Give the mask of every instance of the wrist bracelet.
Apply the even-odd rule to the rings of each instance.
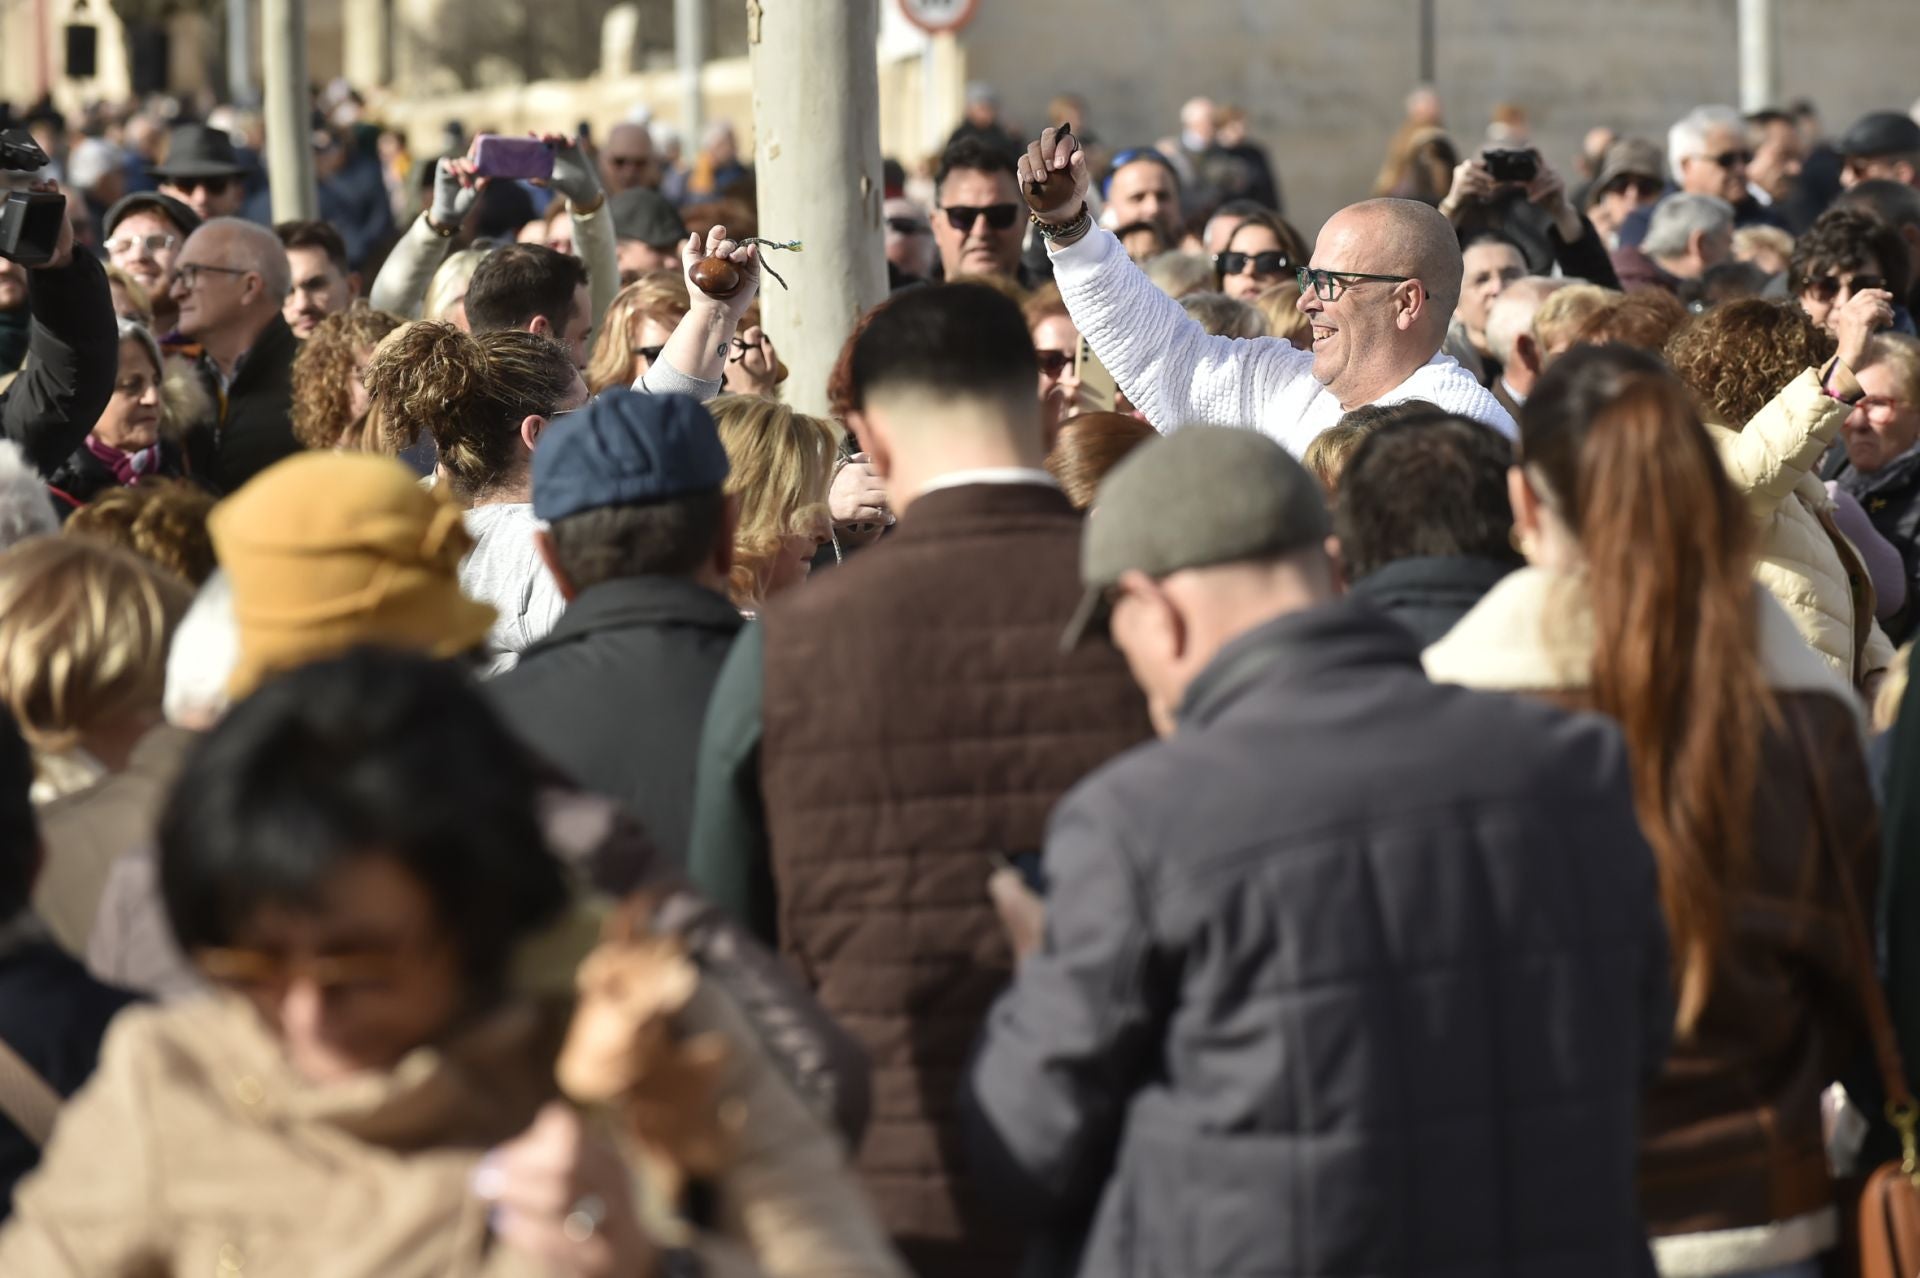
[[[1084,202],[1079,212],[1072,220],[1065,224],[1057,224],[1044,221],[1036,214],[1030,214],[1030,221],[1042,238],[1051,241],[1065,237],[1073,237],[1084,233],[1091,227],[1091,218],[1089,206]]]
[[[443,239],[449,239],[458,233],[459,224],[444,228],[437,224],[430,210],[422,213],[422,218],[429,230]]]
[[[1837,353],[1828,362],[1820,374],[1821,389],[1828,397],[1850,407],[1857,405],[1866,395],[1865,388],[1860,388],[1850,395],[1844,395],[1835,391],[1831,385],[1835,372],[1842,367],[1846,367]],[[1852,377],[1852,369],[1848,366],[1847,370]],[[1857,377],[1854,378],[1857,386]]]

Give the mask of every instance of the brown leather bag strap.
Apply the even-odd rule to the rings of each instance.
[[[9,1045],[0,1039],[0,1110],[36,1147],[44,1147],[52,1132],[61,1101],[59,1096],[40,1074]]]
[[[1890,1009],[1879,976],[1867,913],[1864,909],[1829,798],[1827,783],[1821,762],[1826,756],[1813,742],[1799,706],[1787,708],[1801,753],[1807,764],[1816,832],[1831,862],[1841,893],[1849,946],[1853,956],[1858,997],[1865,1016],[1890,1115],[1897,1109],[1911,1113],[1915,1107]]]

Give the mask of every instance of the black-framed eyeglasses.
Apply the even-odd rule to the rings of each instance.
[[[631,353],[643,359],[650,365],[659,359],[664,349],[664,344],[636,347],[632,348]]]
[[[1074,353],[1055,349],[1043,349],[1036,352],[1041,372],[1049,378],[1059,378],[1074,361]]]
[[[1216,272],[1223,277],[1236,276],[1246,272],[1251,264],[1251,273],[1256,277],[1280,276],[1293,266],[1288,256],[1282,249],[1253,254],[1236,251],[1225,251],[1215,255],[1214,262]]]
[[[901,216],[885,218],[885,223],[888,230],[897,234],[912,236],[930,233],[930,226],[914,218]],[[969,221],[968,230],[972,226]]]
[[[1310,292],[1321,301],[1334,301],[1353,283],[1371,281],[1395,283],[1416,282],[1415,277],[1383,274],[1331,271],[1302,267],[1295,273],[1302,296]]]
[[[1867,290],[1878,290],[1887,288],[1887,281],[1880,276],[1866,275],[1843,277],[1830,274],[1807,281],[1804,291],[1820,303],[1829,303],[1835,300],[1844,288],[1851,297]]]
[[[207,272],[242,277],[253,272],[240,268],[233,268],[212,264],[191,263],[177,265],[175,273],[177,278],[189,292],[198,288],[201,274]]]
[[[953,228],[963,233],[971,231],[979,218],[984,216],[992,230],[1006,230],[1013,225],[1019,213],[1019,206],[1013,202],[989,206],[950,206],[942,210]]]
[[[1704,157],[1721,169],[1726,170],[1749,164],[1753,158],[1753,152],[1745,149],[1735,149],[1718,154]]]
[[[149,256],[158,254],[174,247],[180,241],[171,234],[155,233],[142,236],[128,235],[115,237],[106,241],[104,246],[110,255],[121,255],[139,251]]]

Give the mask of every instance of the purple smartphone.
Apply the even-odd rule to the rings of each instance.
[[[474,140],[471,155],[476,175],[482,177],[508,179],[547,179],[551,177],[554,165],[553,153],[546,143],[536,138],[517,138],[483,133]]]

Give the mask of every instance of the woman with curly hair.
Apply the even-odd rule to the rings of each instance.
[[[152,333],[137,323],[119,319],[119,362],[113,393],[83,442],[47,481],[61,518],[106,492],[157,477],[178,478],[190,474],[190,466],[179,437],[185,423],[199,419],[209,408],[199,382],[183,365],[170,370]]]
[[[1815,469],[1863,392],[1854,371],[1865,366],[1868,340],[1891,316],[1890,295],[1879,289],[1857,293],[1830,318],[1839,340],[1819,329],[1798,305],[1751,299],[1728,303],[1700,317],[1671,340],[1665,355],[1700,400],[1720,456],[1760,529],[1757,579],[1783,603],[1805,639],[1843,678],[1869,693],[1868,681],[1887,668],[1894,650],[1873,618],[1875,596],[1861,557],[1835,525],[1832,500]]]
[[[730,591],[735,605],[752,616],[767,598],[807,578],[815,551],[830,539],[829,490],[833,478],[838,439],[833,426],[823,419],[804,415],[765,397],[725,394],[709,404],[732,467],[724,489],[739,503]]]
[[[1903,286],[1909,272],[1909,254],[1899,232],[1870,214],[1854,209],[1831,209],[1821,215],[1794,245],[1788,267],[1788,292],[1815,323],[1838,335],[1834,320],[1837,310],[1861,292]]]
[[[404,321],[389,312],[358,306],[324,319],[302,345],[292,369],[292,428],[295,438],[307,449],[335,448],[352,433],[367,411],[369,400],[363,381],[365,370],[381,341]]]

